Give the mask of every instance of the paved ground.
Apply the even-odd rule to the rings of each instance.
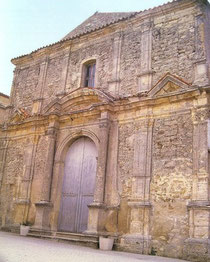
[[[39,239],[28,237],[21,236],[10,233],[0,232],[0,262],[147,262],[145,261],[154,262],[183,262],[184,260],[171,259],[153,256],[149,256],[127,253],[123,252],[107,251],[102,251],[84,247],[79,246],[71,245],[67,243],[60,243],[55,241]]]

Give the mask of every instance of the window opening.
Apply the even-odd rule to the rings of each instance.
[[[84,67],[86,67],[85,70],[86,68],[85,73],[85,81],[84,86],[87,87],[94,87],[95,85],[95,72],[96,64],[94,63],[90,63],[92,64],[88,64]]]

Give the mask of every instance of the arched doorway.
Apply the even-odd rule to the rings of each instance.
[[[88,205],[93,202],[94,191],[95,187],[96,168],[97,162],[97,151],[96,147],[94,143],[90,138],[86,137],[81,137],[72,144],[67,152],[65,160],[64,173],[62,192],[61,202],[59,216],[58,230],[62,231],[77,232],[82,232],[87,229],[88,215]]]

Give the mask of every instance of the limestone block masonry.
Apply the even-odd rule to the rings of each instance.
[[[18,231],[21,223],[30,222],[34,230],[40,230],[41,234],[58,232],[60,228],[59,220],[63,223],[68,232],[90,236],[108,235],[115,238],[114,249],[177,258],[200,262],[210,261],[210,123],[210,114],[209,109],[210,95],[210,6],[207,0],[174,0],[164,5],[140,12],[118,13],[96,13],[58,42],[46,47],[39,48],[30,54],[11,59],[15,66],[14,75],[9,103],[1,104],[0,126],[0,230]],[[77,141],[81,149],[78,153]],[[88,85],[91,76],[92,86]]]

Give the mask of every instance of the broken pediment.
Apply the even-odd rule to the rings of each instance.
[[[104,104],[112,103],[114,98],[107,94],[106,94],[102,91],[95,88],[80,88],[70,93],[65,95],[59,99],[58,98],[52,102],[48,105],[46,107],[44,111],[44,114],[55,113],[59,113],[64,114],[74,112],[79,112],[88,110],[92,108],[93,107]]]
[[[159,80],[155,86],[149,91],[148,96],[153,97],[159,97],[171,95],[185,92],[189,91],[193,89],[190,84],[187,83],[176,76],[172,75],[169,73],[167,73],[163,78]]]
[[[21,122],[30,117],[30,114],[25,110],[27,109],[20,108],[16,108],[18,109],[14,109],[14,111],[9,121],[11,123],[16,123]]]

